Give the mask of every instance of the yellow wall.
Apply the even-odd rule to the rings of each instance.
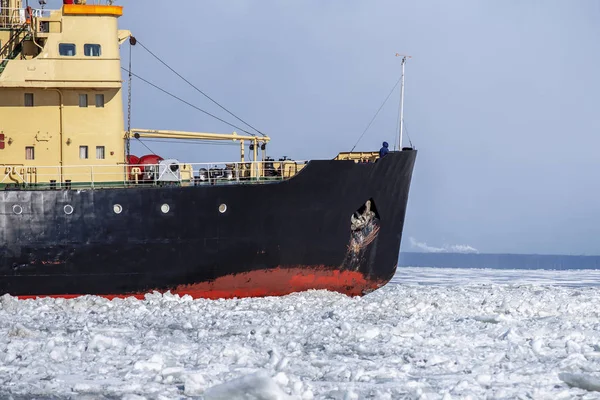
[[[0,87],[19,83],[29,85],[34,85],[44,82],[55,85],[64,86],[70,83],[79,86],[89,82],[102,86],[119,86],[121,79],[117,18],[110,16],[62,16],[62,33],[39,34],[43,37],[47,37],[47,41],[41,54],[33,60],[11,60],[6,69],[0,77]],[[72,43],[77,45],[77,54],[73,57],[64,57],[59,55],[59,43]],[[102,45],[102,57],[84,57],[84,47],[86,43],[98,44]]]
[[[71,166],[92,165],[114,165],[124,162],[124,133],[122,89],[117,22],[117,16],[80,15],[68,16],[60,15],[62,23],[62,33],[45,33],[47,40],[42,52],[32,60],[11,60],[0,77],[0,132],[5,134],[5,149],[0,151],[0,181],[5,175],[5,166],[10,165],[38,166],[63,166],[62,180],[90,181],[88,169],[76,169]],[[96,181],[122,180],[121,169],[96,168]],[[38,168],[36,182],[46,182],[56,178],[58,168],[47,169]],[[58,43],[74,43],[77,47],[77,55],[73,57],[59,56]],[[86,43],[102,45],[102,57],[85,57],[83,48]],[[25,160],[25,146],[35,146],[35,160]],[[34,93],[34,107],[24,107],[25,93]],[[88,108],[79,107],[79,94],[88,94]],[[96,159],[96,146],[105,146],[105,160]],[[104,108],[96,108],[95,94],[104,94]],[[80,159],[80,145],[88,145],[88,160]]]

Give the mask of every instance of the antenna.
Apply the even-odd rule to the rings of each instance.
[[[405,65],[407,60],[413,58],[407,55],[396,53],[395,56],[398,57],[402,57],[402,64],[401,62],[402,67],[401,88],[400,111],[399,146],[400,151],[402,151],[403,128],[404,124],[404,101],[405,79]]]

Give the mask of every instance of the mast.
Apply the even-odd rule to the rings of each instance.
[[[400,112],[400,116],[399,139],[399,149],[401,152],[403,147],[402,144],[403,137],[404,115],[404,102],[405,80],[405,66],[407,59],[413,58],[411,56],[403,55],[396,53],[396,57],[402,57],[402,61],[401,64],[402,66],[401,85]]]

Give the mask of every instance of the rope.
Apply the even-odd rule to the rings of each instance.
[[[145,147],[154,155],[157,155],[154,151],[147,146],[143,141],[138,138],[136,139]]]
[[[384,106],[387,102],[394,91],[396,87],[397,87],[401,80],[401,77],[395,84],[390,92],[369,123],[353,147],[351,151],[352,152],[366,133]]]
[[[221,122],[225,123],[227,125],[247,134],[253,136],[257,136],[253,133],[249,132],[246,130],[228,122],[200,108],[167,91],[136,74],[132,72],[131,75],[136,78],[149,85],[164,93],[185,104],[211,117],[216,119]],[[123,70],[127,71],[126,69],[122,67]]]
[[[411,148],[415,148],[414,147],[411,140],[409,135],[408,132],[407,126],[405,120],[404,123],[404,130],[406,133]]]
[[[151,55],[171,71],[193,88],[204,96],[223,110],[261,135],[266,136],[265,134],[236,115],[223,106],[204,92],[201,90],[175,70],[159,57],[138,40],[137,43],[141,46]]]

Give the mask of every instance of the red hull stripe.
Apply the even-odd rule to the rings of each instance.
[[[277,268],[223,276],[213,281],[187,285],[181,285],[169,291],[174,294],[182,296],[189,295],[194,298],[221,299],[252,297],[279,296],[314,289],[318,290],[322,289],[339,292],[352,296],[359,296],[381,287],[388,282],[382,281],[374,281],[366,279],[362,273],[354,271],[329,270],[324,268],[314,268],[299,267],[295,268]],[[142,293],[118,294],[99,294],[98,296],[109,299],[134,297],[138,299],[144,299],[145,295],[154,291],[150,291]],[[61,295],[46,295],[16,296],[20,299],[33,299],[46,297],[71,299],[87,295],[85,294],[63,294]],[[159,292],[165,291],[155,290]]]

